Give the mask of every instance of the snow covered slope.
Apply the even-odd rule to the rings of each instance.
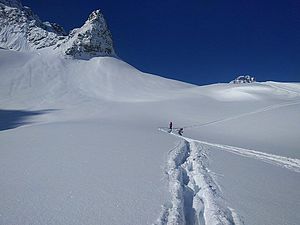
[[[71,32],[72,36],[64,37],[59,48],[45,47],[38,50],[25,38],[20,42],[18,38],[23,36],[22,30],[14,34],[5,28],[7,33],[1,33],[1,38],[8,34],[5,47],[10,46],[21,51],[0,49],[0,224],[73,224],[135,225],[146,224],[189,224],[254,224],[299,224],[300,192],[297,188],[300,184],[300,135],[299,131],[300,117],[300,84],[269,82],[245,84],[217,84],[200,87],[141,72],[116,57],[101,56],[105,48],[100,45],[113,47],[109,42],[102,42],[101,36],[108,35],[99,11],[95,11],[82,28]],[[22,7],[19,1],[1,1],[1,10],[15,10]],[[175,128],[171,133],[166,132],[169,121],[173,121]],[[179,136],[176,132],[178,127],[184,127],[184,136]],[[67,49],[75,49],[71,56],[66,54]],[[19,48],[16,43],[26,43]],[[18,35],[17,39],[10,35]]]
[[[195,224],[296,224],[300,219],[298,214],[300,197],[297,187],[300,183],[298,168],[300,159],[299,140],[300,84],[270,82],[249,84],[218,84],[199,87],[140,72],[121,60],[110,57],[95,57],[89,60],[67,58],[59,53],[46,50],[36,52],[18,52],[0,49],[0,111],[1,121],[0,145],[1,153],[0,198],[1,224]],[[179,137],[159,132],[157,128],[166,125],[171,120],[178,126],[184,127],[188,142],[181,142]]]
[[[143,101],[151,101],[159,99],[165,99],[174,98],[173,94],[175,90],[188,88],[193,86],[181,82],[165,79],[152,75],[142,73],[126,63],[116,58],[110,57],[96,57],[89,60],[79,60],[69,59],[50,51],[28,53],[1,50],[0,59],[1,75],[0,92],[2,97],[0,103],[4,107],[32,107],[36,108],[43,107],[55,107],[57,103],[66,104],[72,104],[77,103],[88,97],[98,99],[116,101],[136,102]]]

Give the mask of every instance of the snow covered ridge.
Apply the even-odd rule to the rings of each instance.
[[[113,44],[112,37],[102,13],[98,10],[92,12],[88,19],[82,27],[72,30],[68,36],[61,26],[55,23],[46,22],[42,22],[36,14],[34,14],[30,8],[22,5],[20,1],[16,0],[0,0],[0,47],[13,50],[22,51],[32,51],[48,47],[61,51],[62,50],[65,54],[70,55],[75,57],[82,56],[90,57],[95,56],[108,56],[115,55]]]

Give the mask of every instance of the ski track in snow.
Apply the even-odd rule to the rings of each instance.
[[[272,87],[286,92],[291,93],[292,93],[299,96],[300,94],[300,92],[290,89],[286,87],[279,86],[273,83],[268,83],[267,85],[271,86]]]
[[[195,140],[187,138],[184,139],[188,140],[193,141],[206,145],[210,146],[217,147],[217,149],[221,149],[231,153],[250,158],[252,158],[260,160],[270,164],[277,165],[290,170],[294,172],[300,172],[300,160],[298,159],[290,158],[262,152],[256,151],[254,150],[237,147],[226,145],[211,143],[203,141]]]
[[[272,105],[256,110],[250,112],[244,113],[234,116],[221,119],[205,123],[192,125],[183,127],[185,129],[190,129],[198,127],[208,126],[209,125],[216,124],[233,120],[259,113],[265,112],[267,111],[276,109],[289,106],[300,104],[299,100],[295,102],[293,102],[278,104]]]
[[[155,225],[214,225],[225,224],[223,225],[243,224],[242,220],[239,217],[234,210],[226,206],[225,201],[218,186],[215,182],[208,168],[208,160],[204,146],[193,140],[184,138],[184,140],[178,145],[169,151],[169,157],[166,170],[168,176],[171,199],[170,203],[164,205],[160,216]],[[164,132],[168,130],[159,129]]]
[[[267,163],[285,168],[295,172],[300,172],[300,160],[257,151],[254,150],[196,140],[179,135],[175,133],[169,133],[167,128],[159,128],[159,130],[183,139],[180,145],[177,145],[168,152],[169,156],[166,172],[169,179],[169,188],[171,196],[171,202],[164,205],[160,216],[155,225],[205,225],[234,224],[238,225],[244,223],[240,217],[236,213],[234,209],[227,207],[220,190],[217,184],[214,180],[208,168],[208,160],[205,146],[210,146],[215,147],[220,150],[224,150],[231,153],[242,156],[260,160]]]
[[[291,158],[283,156],[280,156],[263,152],[256,151],[251,149],[247,149],[239,147],[235,147],[233,146],[220,144],[197,140],[178,135],[174,133],[169,133],[171,134],[178,137],[183,139],[189,142],[196,142],[205,145],[214,147],[218,147],[215,149],[220,149],[238,155],[246,157],[251,158],[257,159],[270,164],[275,165],[291,170],[291,171],[300,173],[300,159],[295,158]],[[164,132],[168,132],[162,129],[158,129]]]

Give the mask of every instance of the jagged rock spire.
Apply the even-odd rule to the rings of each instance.
[[[115,50],[114,52],[112,37],[105,20],[100,10],[95,10],[89,15],[88,19],[85,23],[81,28],[75,29],[71,32],[68,39],[63,45],[65,45],[65,53],[72,56],[77,57],[88,57],[106,55],[115,55]]]

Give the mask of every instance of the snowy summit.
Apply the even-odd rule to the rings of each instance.
[[[41,21],[37,15],[18,1],[0,0],[0,208],[0,224],[38,225],[42,224],[87,225],[95,224],[112,225],[215,225],[298,224],[300,220],[300,193],[298,187],[300,183],[300,135],[299,131],[300,117],[300,83],[260,82],[238,82],[198,86],[142,72],[117,57],[113,47],[112,37],[102,13],[98,10],[92,12],[82,27],[72,30],[68,35],[59,24]],[[252,79],[243,76],[239,81]]]

